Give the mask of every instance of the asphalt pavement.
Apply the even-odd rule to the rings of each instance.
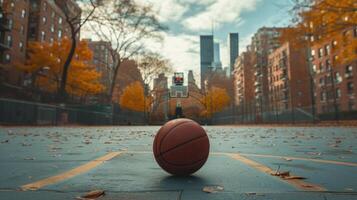
[[[200,171],[188,177],[177,177],[169,175],[156,164],[152,152],[152,143],[159,126],[131,126],[127,127],[0,127],[0,199],[8,200],[77,199],[90,191],[99,190],[104,191],[106,195],[99,198],[105,200],[129,199],[138,200],[156,199],[169,200],[183,199],[187,200],[202,199],[255,199],[260,200],[303,199],[320,200],[333,199],[350,200],[357,199],[357,128],[327,127],[268,127],[210,126],[204,127],[209,136],[211,146],[209,159]]]

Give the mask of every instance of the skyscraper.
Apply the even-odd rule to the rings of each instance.
[[[201,71],[201,75],[200,73],[201,79],[201,88],[203,88],[204,84],[205,77],[208,71],[211,70],[213,62],[214,62],[214,44],[213,35],[203,35],[201,36],[200,37],[200,59],[201,67],[200,65]]]
[[[216,70],[222,70],[222,65],[220,55],[220,44],[215,42],[214,45],[214,61],[213,68]]]
[[[229,71],[231,75],[234,69],[234,65],[236,60],[239,55],[239,33],[230,33],[228,38],[229,56],[229,60],[230,64],[229,65],[230,68]]]

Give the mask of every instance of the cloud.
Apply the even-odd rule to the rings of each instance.
[[[184,4],[179,2],[179,0],[162,0],[164,1],[156,0],[137,0],[137,2],[144,4],[150,4],[152,5],[154,10],[157,11],[159,20],[162,22],[168,22],[177,21],[181,19],[182,19],[183,15],[188,11],[189,7],[184,5]]]
[[[240,15],[244,11],[251,11],[255,9],[258,0],[218,0],[213,3],[209,5],[206,9],[184,20],[182,23],[183,26],[192,31],[206,31],[212,29],[212,23],[214,20],[217,29],[225,23],[237,23],[241,21]]]

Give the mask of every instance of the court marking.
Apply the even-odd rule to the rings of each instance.
[[[268,158],[286,159],[295,160],[308,161],[327,164],[341,165],[346,166],[357,167],[357,163],[340,161],[328,160],[319,159],[307,158],[300,157],[282,156],[269,155],[259,154],[249,154],[243,153],[240,155],[247,156],[257,157]]]
[[[256,154],[244,153],[240,153],[240,155],[250,157],[260,157],[265,158],[284,159],[299,160],[304,161],[308,161],[320,163],[329,164],[346,166],[357,167],[357,163],[351,162],[340,161],[330,160],[317,159],[300,157],[288,156],[269,155],[267,154]],[[128,151],[124,153],[133,154],[153,154],[153,152],[149,151]],[[235,153],[219,152],[210,152],[210,155],[222,155],[233,154]]]
[[[237,153],[223,153],[220,155],[225,155],[230,157],[243,163],[257,170],[265,173],[270,175],[276,173],[276,171],[262,164],[255,161],[249,159]],[[316,192],[327,191],[327,189],[321,186],[298,179],[286,179],[279,177],[279,180],[286,182],[298,189],[304,191],[311,191]],[[295,176],[293,175],[291,174],[291,176]]]
[[[73,169],[54,176],[50,177],[31,183],[24,185],[20,187],[23,191],[27,191],[29,190],[34,191],[42,188],[48,185],[51,185],[68,179],[73,178],[73,177],[86,172],[104,163],[105,162],[110,160],[126,152],[111,152],[99,158],[98,158],[80,166]]]

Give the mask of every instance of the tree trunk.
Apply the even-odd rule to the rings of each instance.
[[[60,101],[65,101],[67,96],[66,89],[66,85],[67,81],[68,73],[70,66],[72,60],[74,56],[77,44],[76,37],[76,33],[72,33],[72,34],[71,38],[72,42],[71,48],[69,53],[64,64],[63,69],[60,86],[58,94],[58,97]]]
[[[111,84],[109,98],[110,98],[109,101],[112,101],[113,97],[113,94],[116,82],[117,82],[118,73],[121,63],[120,59],[119,58],[118,63],[114,70],[113,79]]]

